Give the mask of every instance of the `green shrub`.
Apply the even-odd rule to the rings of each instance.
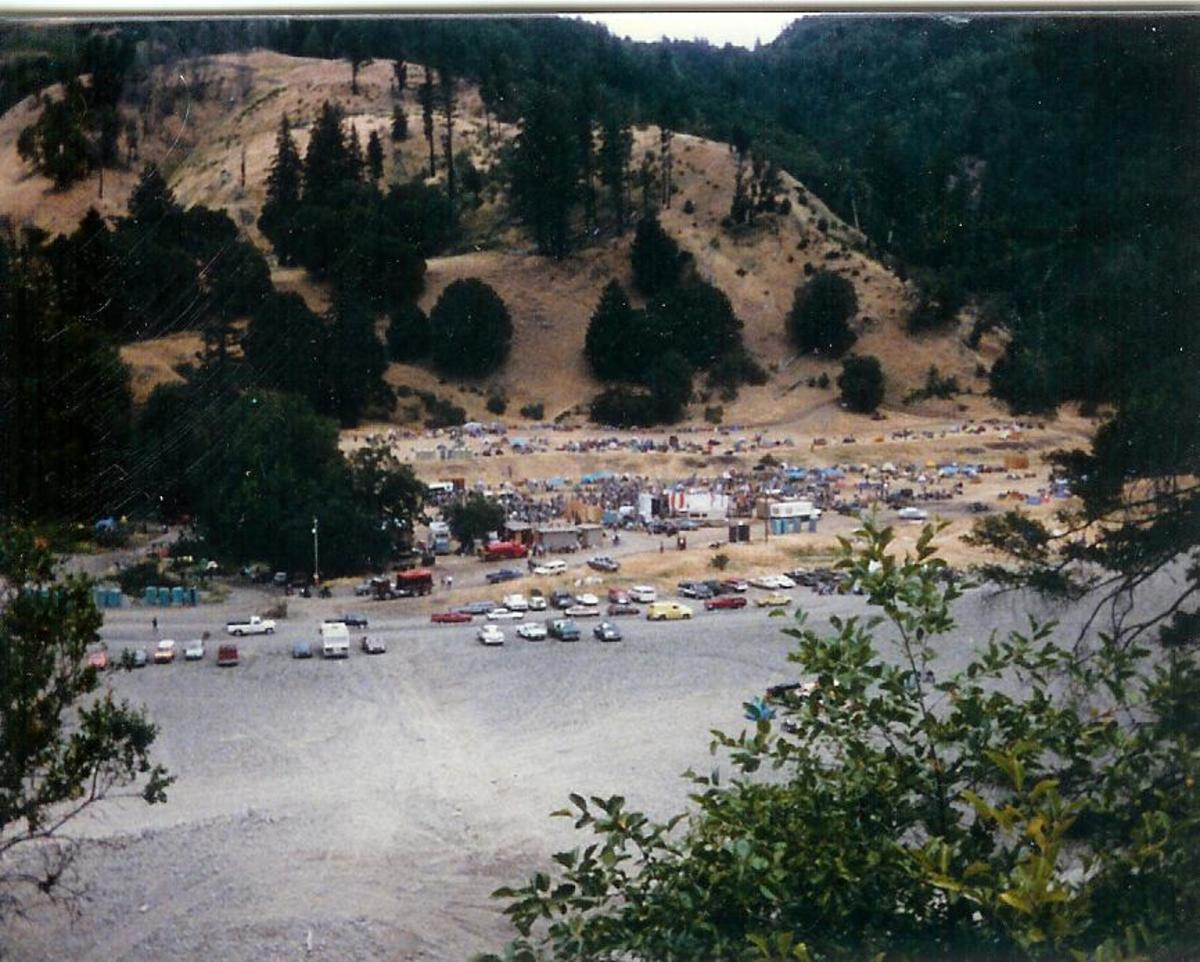
[[[521,416],[530,420],[539,421],[543,420],[544,416],[544,404],[540,402],[523,405],[520,411]]]
[[[884,393],[884,381],[882,369],[878,358],[871,356],[856,356],[847,357],[843,362],[842,371],[837,380],[841,393],[841,399],[851,410],[861,413],[868,413],[875,410],[883,399]]]
[[[507,408],[507,400],[500,395],[494,394],[489,396],[486,402],[486,409],[491,413],[497,415],[503,415]]]

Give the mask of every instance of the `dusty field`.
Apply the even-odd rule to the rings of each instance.
[[[740,703],[770,683],[791,679],[783,623],[759,611],[699,614],[694,622],[662,625],[625,621],[626,640],[619,645],[509,642],[503,649],[481,649],[467,627],[437,626],[405,614],[404,602],[364,607],[390,651],[373,659],[355,651],[347,662],[293,661],[287,654],[293,639],[313,637],[317,620],[351,601],[292,601],[290,617],[275,637],[243,640],[244,664],[226,671],[207,663],[158,666],[110,679],[118,693],[146,706],[162,729],[157,753],[179,778],[165,807],[123,803],[104,809],[83,827],[91,841],[79,869],[90,894],[76,920],[41,908],[0,933],[0,951],[15,962],[173,960],[458,960],[501,943],[509,933],[488,894],[495,886],[520,880],[573,839],[565,823],[545,817],[572,791],[626,794],[631,805],[661,816],[686,804],[687,784],[676,776],[690,765],[710,767],[708,727],[742,728]],[[951,671],[990,630],[1024,624],[1026,612],[1048,613],[1029,598],[969,594],[959,605],[960,631],[945,643],[938,673]],[[239,589],[225,606],[159,614],[163,633],[185,639],[264,604],[266,597]],[[152,642],[147,610],[126,610],[110,615],[103,634],[113,648]],[[821,624],[830,613],[860,610],[859,598],[821,598],[800,590],[793,593]],[[1083,608],[1066,614],[1062,637],[1072,637]]]

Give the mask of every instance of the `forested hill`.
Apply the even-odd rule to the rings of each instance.
[[[992,374],[995,392],[1022,408],[1046,408],[1064,399],[1115,400],[1136,389],[1131,380],[1174,359],[1194,359],[1197,255],[1197,104],[1200,100],[1200,22],[1189,16],[1083,18],[810,16],[799,20],[773,43],[753,51],[691,43],[634,44],[617,39],[601,27],[565,18],[221,21],[124,24],[119,29],[131,68],[145,60],[265,47],[293,55],[350,59],[399,58],[442,65],[477,85],[485,105],[500,121],[517,122],[547,88],[562,91],[561,110],[616,113],[632,124],[651,123],[736,144],[768,156],[814,190],[923,285],[933,324],[972,298],[981,304],[983,321],[1003,324],[1015,335],[1007,357]],[[2,41],[8,53],[0,70],[0,107],[35,89],[92,67],[100,50],[83,27],[46,31],[10,25]]]

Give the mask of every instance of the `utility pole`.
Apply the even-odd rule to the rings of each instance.
[[[320,582],[319,569],[318,540],[318,519],[314,515],[312,528],[313,542],[314,566],[314,585]]]

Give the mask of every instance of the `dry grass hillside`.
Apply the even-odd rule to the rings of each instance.
[[[399,181],[422,175],[428,162],[415,89],[423,77],[422,67],[410,64],[408,89],[400,99],[409,119],[410,139],[394,145],[389,135],[394,96],[390,61],[370,64],[359,73],[359,94],[351,95],[349,64],[262,52],[206,58],[158,74],[125,110],[143,126],[139,160],[124,172],[106,171],[103,200],[94,179],[57,193],[43,177],[30,174],[15,153],[16,135],[37,113],[31,97],[0,118],[0,209],[14,219],[56,231],[72,229],[89,205],[113,215],[122,213],[141,161],[154,159],[164,167],[180,202],[225,208],[253,241],[266,247],[255,226],[282,113],[292,118],[301,153],[306,148],[307,128],[323,100],[340,101],[364,144],[371,130],[378,130],[385,145],[385,181]],[[963,346],[959,331],[913,339],[903,332],[906,286],[883,266],[861,253],[863,238],[789,175],[782,176],[792,211],[763,217],[755,228],[735,236],[721,226],[733,196],[735,160],[728,146],[683,134],[674,136],[674,197],[660,217],[665,228],[693,255],[699,273],[724,291],[744,323],[746,344],[772,374],[767,386],[743,389],[738,401],[725,405],[725,422],[766,423],[805,421],[818,431],[841,423],[833,389],[809,388],[808,380],[824,372],[835,378],[839,365],[796,355],[783,329],[796,286],[803,282],[805,263],[846,275],[855,285],[860,306],[857,351],[879,356],[887,376],[888,404],[895,407],[932,364],[978,391],[984,386],[974,373],[980,357]],[[446,285],[459,278],[479,277],[497,289],[510,307],[516,330],[511,358],[499,375],[479,385],[443,384],[428,370],[393,364],[388,381],[435,392],[463,406],[472,417],[485,417],[484,398],[495,390],[508,396],[510,418],[526,403],[543,402],[548,418],[581,405],[600,389],[581,358],[587,322],[605,284],[614,277],[630,288],[629,247],[633,235],[605,236],[561,263],[538,257],[508,220],[501,191],[487,190],[482,206],[468,215],[464,228],[470,252],[431,259],[422,308],[431,308]],[[477,167],[486,172],[512,128],[485,122],[477,90],[461,89],[455,148],[469,150]],[[126,348],[139,397],[159,382],[176,379],[182,345],[172,341]],[[327,306],[327,293],[296,270],[275,270],[276,284],[301,293],[316,310]],[[659,145],[657,128],[636,130],[633,164]],[[954,402],[936,402],[917,410],[943,416],[956,410]]]

